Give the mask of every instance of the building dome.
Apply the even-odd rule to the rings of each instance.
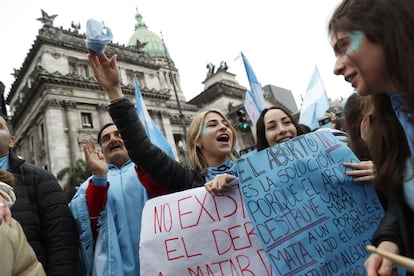
[[[145,24],[142,19],[142,15],[138,11],[135,17],[137,22],[135,26],[135,31],[129,40],[128,45],[134,47],[142,45],[146,53],[153,57],[166,57],[164,46],[163,42],[160,37],[153,32],[149,30]]]

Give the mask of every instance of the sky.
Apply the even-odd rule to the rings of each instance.
[[[103,22],[112,30],[114,42],[126,45],[134,32],[136,9],[140,12],[149,30],[159,35],[162,34],[170,55],[179,71],[181,84],[186,100],[190,100],[204,90],[203,82],[207,74],[207,63],[212,62],[217,68],[221,61],[226,61],[229,72],[236,74],[237,81],[245,87],[249,86],[243,64],[239,55],[242,51],[250,63],[261,85],[273,84],[292,91],[299,109],[301,105],[301,96],[304,96],[315,66],[317,66],[328,97],[335,99],[348,96],[354,90],[341,77],[333,74],[335,58],[327,36],[326,26],[329,16],[340,0],[254,0],[213,0],[205,1],[183,0],[121,0],[117,1],[95,0],[75,0],[67,1],[45,0],[0,0],[0,29],[2,61],[0,68],[0,79],[5,85],[7,95],[14,80],[13,71],[20,68],[31,47],[42,24],[37,18],[41,18],[41,8],[50,15],[58,15],[54,21],[54,26],[70,29],[72,21],[81,23],[80,32],[84,34],[87,20],[92,18]]]

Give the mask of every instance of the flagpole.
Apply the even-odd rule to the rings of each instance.
[[[182,111],[180,102],[178,96],[177,90],[175,84],[174,78],[172,76],[172,70],[169,55],[167,51],[165,43],[163,37],[162,32],[160,32],[163,45],[164,49],[165,57],[166,55],[168,65],[170,81],[172,82],[173,87],[176,99],[179,115],[183,130],[184,140],[185,144],[187,141],[187,133],[186,128],[185,117]]]

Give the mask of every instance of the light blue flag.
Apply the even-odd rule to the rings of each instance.
[[[255,126],[257,121],[259,117],[261,112],[258,106],[256,100],[255,102],[253,94],[250,90],[246,90],[246,93],[244,102],[244,106],[247,113],[251,121],[253,122],[254,126]]]
[[[256,104],[252,105],[251,106],[251,102],[250,102],[251,108],[252,106],[251,110],[254,110],[253,106],[257,106],[255,108],[255,112],[253,113],[246,108],[246,110],[252,122],[255,124],[259,116],[255,116],[256,113],[260,114],[263,110],[265,107],[265,103],[261,86],[250,64],[242,52],[241,54],[249,82],[251,88],[251,92],[250,95],[246,94],[245,101],[245,107],[249,104],[247,101],[252,101]]]
[[[134,82],[136,101],[136,107],[138,116],[141,121],[145,127],[148,136],[153,144],[157,145],[161,149],[167,153],[171,158],[175,159],[173,151],[165,136],[164,135],[152,119],[149,114],[142,96],[139,86],[138,80],[136,76],[134,76]]]
[[[329,108],[329,101],[318,70],[316,65],[314,71],[310,81],[304,98],[300,112],[299,123],[304,124],[308,126],[313,130],[319,127],[319,119],[323,117]]]

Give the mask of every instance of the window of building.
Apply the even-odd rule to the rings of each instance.
[[[90,77],[90,73],[88,64],[75,60],[70,60],[69,63],[69,74],[71,75],[82,76],[86,78],[88,78]]]
[[[73,62],[69,62],[69,74],[72,75],[76,75],[76,64]]]
[[[86,77],[87,78],[91,77],[90,76],[89,71],[89,66],[85,64],[83,64],[81,65],[82,71],[82,76]]]
[[[144,74],[139,72],[133,71],[128,70],[126,73],[128,83],[134,85],[134,78],[136,75],[138,79],[138,83],[140,87],[140,88],[144,87],[143,78],[144,80]]]
[[[44,125],[42,122],[40,125],[40,134],[39,132],[40,136],[40,140],[43,140],[44,138],[45,133],[44,132]]]
[[[30,151],[32,151],[33,153],[34,145],[34,138],[31,134],[30,139]]]
[[[82,127],[85,128],[93,128],[92,115],[91,113],[83,112],[81,114]]]

